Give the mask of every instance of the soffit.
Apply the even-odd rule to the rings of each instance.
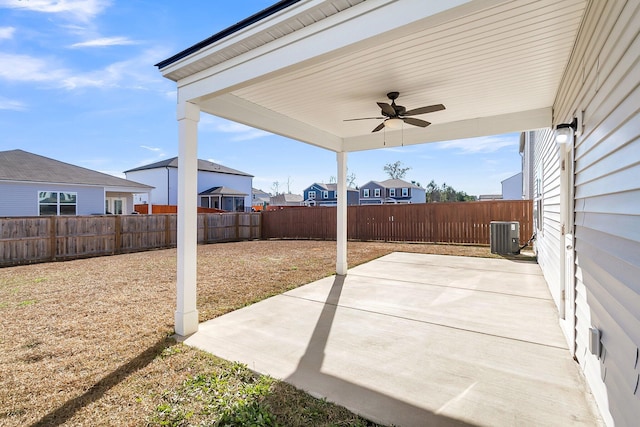
[[[524,130],[551,125],[550,110],[572,50],[585,8],[585,0],[538,0],[484,1],[474,0],[474,9],[460,8],[461,13],[447,13],[446,19],[418,21],[402,31],[388,31],[371,40],[298,65],[233,88],[225,94],[200,98],[201,110],[256,127],[335,150],[353,151],[403,143],[415,143]],[[399,90],[400,98],[395,102],[410,109],[441,102],[448,109],[418,117],[434,124],[424,129],[405,125],[404,130],[370,133],[380,120],[343,121],[352,118],[380,116],[376,102],[388,102],[385,93]],[[329,13],[313,14],[324,9],[316,4],[305,25],[313,26]],[[289,22],[261,32],[274,35],[292,29]],[[336,14],[351,7],[352,2],[322,2],[324,8],[341,3],[345,9],[334,9]],[[359,31],[359,27],[346,25],[341,31],[347,38]],[[334,137],[334,143],[322,144],[317,135]],[[225,104],[242,104],[243,109],[226,108]],[[196,70],[187,67],[180,71],[192,76]],[[312,134],[294,128],[318,130]],[[271,53],[274,61],[278,61],[277,50]],[[335,140],[343,141],[337,149]],[[506,118],[522,118],[510,122]],[[197,72],[204,70],[201,62]]]

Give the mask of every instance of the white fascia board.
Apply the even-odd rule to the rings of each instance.
[[[207,113],[292,139],[337,152],[342,150],[342,138],[326,132],[322,130],[250,102],[231,94],[226,94],[217,98],[209,100],[201,106],[202,110]]]
[[[108,186],[104,187],[105,192],[109,192],[130,193],[146,193],[151,191],[156,188],[154,187],[117,187]]]
[[[519,112],[432,125],[425,129],[417,128],[406,129],[399,131],[387,132],[381,131],[366,135],[344,138],[343,149],[348,152],[420,144],[424,143],[448,141],[476,137],[498,135],[508,133],[547,128],[552,126],[552,107],[547,107],[539,109]]]
[[[440,0],[404,0],[400,1],[380,0],[370,0],[356,5],[346,10],[331,16],[229,60],[186,77],[177,82],[180,89],[178,101],[196,101],[202,97],[213,96],[267,79],[273,74],[290,70],[320,62],[330,54],[346,55],[354,51],[376,46],[382,41],[392,37],[399,37],[414,32],[413,23],[422,28],[426,25],[435,25],[472,12],[477,9],[482,9],[505,0],[449,0],[445,2]],[[194,55],[195,57],[206,56],[205,52]]]

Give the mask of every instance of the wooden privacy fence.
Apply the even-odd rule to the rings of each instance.
[[[141,251],[159,248],[175,247],[177,243],[177,214],[164,215],[155,215],[64,216],[0,218],[0,266],[52,261]],[[261,237],[261,218],[259,213],[218,213],[214,214],[198,214],[198,243],[207,243],[256,239]]]
[[[349,206],[347,210],[348,220],[348,239],[368,241],[394,241],[490,244],[490,221],[518,221],[520,225],[520,241],[523,245],[533,234],[532,203],[529,199],[517,201],[492,201],[445,203],[375,205],[365,206]],[[336,239],[336,207],[314,207],[263,212],[262,238]]]

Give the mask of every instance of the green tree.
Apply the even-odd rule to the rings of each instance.
[[[426,192],[426,198],[427,202],[447,202],[470,201],[475,201],[477,197],[468,195],[466,192],[456,190],[451,186],[444,183],[441,186],[436,183],[435,180],[431,180],[425,188]]]
[[[386,164],[383,168],[384,172],[388,174],[391,179],[401,179],[405,177],[407,172],[412,168],[410,167],[403,167],[402,161],[397,161],[394,163],[390,163]]]

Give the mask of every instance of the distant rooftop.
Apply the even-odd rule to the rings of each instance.
[[[203,171],[207,171],[235,175],[254,177],[253,175],[215,163],[206,160],[198,159],[198,170]],[[170,167],[173,168],[178,168],[178,157],[168,159],[142,166],[125,171],[125,173],[136,171]]]
[[[0,151],[0,181],[40,182],[45,183],[90,185],[110,187],[129,187],[146,190],[154,187],[78,166],[56,160],[21,150]]]

